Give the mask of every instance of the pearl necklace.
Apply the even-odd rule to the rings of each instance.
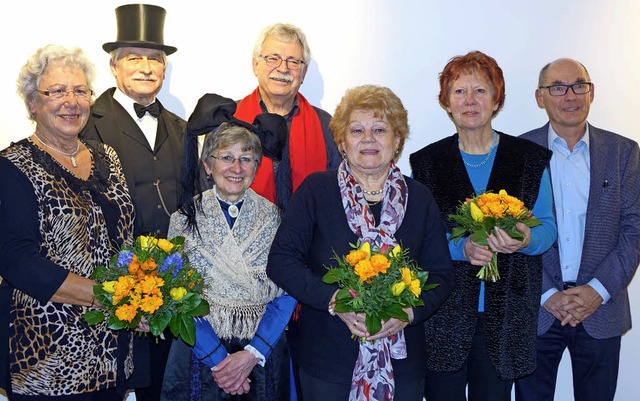
[[[468,162],[463,158],[465,157],[462,158],[465,165],[471,168],[478,168],[482,166],[488,161],[492,154],[495,147],[496,147],[497,143],[497,135],[495,131],[493,131],[493,140],[490,148],[489,151],[484,159],[480,162],[476,164],[473,164]]]
[[[80,149],[80,142],[78,139],[76,149],[72,152],[68,153],[58,149],[46,143],[34,132],[33,134],[43,146],[57,153],[65,156],[70,158],[73,167],[76,168],[78,167],[75,157],[79,151]]]
[[[213,187],[214,194],[219,201],[223,202],[229,205],[228,208],[228,212],[230,217],[233,218],[237,218],[239,214],[239,209],[237,205],[245,200],[244,199],[244,194],[241,199],[234,203],[228,201],[221,198],[218,194],[216,188],[215,184]]]
[[[383,188],[379,190],[369,191],[361,187],[362,191],[364,194],[368,194],[374,196],[380,194],[384,191],[384,188]]]

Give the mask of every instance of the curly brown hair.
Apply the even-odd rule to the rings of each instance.
[[[343,151],[342,144],[345,139],[348,130],[350,118],[353,111],[360,110],[373,111],[375,117],[386,117],[395,136],[400,139],[397,153],[393,156],[396,163],[402,152],[406,140],[409,136],[408,114],[401,101],[389,88],[375,85],[363,85],[348,89],[338,105],[329,126],[333,133],[335,142],[341,152]]]

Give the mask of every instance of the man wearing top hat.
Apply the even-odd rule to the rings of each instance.
[[[82,134],[83,138],[96,140],[108,144],[114,148],[119,156],[136,211],[134,235],[152,235],[166,238],[170,215],[177,209],[181,159],[183,151],[182,138],[186,123],[183,119],[165,109],[156,98],[161,89],[166,69],[166,56],[177,51],[175,47],[165,45],[163,39],[163,29],[166,10],[160,7],[142,4],[129,4],[116,8],[117,28],[117,41],[103,44],[103,49],[110,54],[110,69],[118,87],[108,89],[98,97],[91,109],[91,116]],[[159,400],[166,361],[171,342],[169,338],[156,340],[153,336],[137,337],[134,343],[134,357],[135,369],[128,387],[136,389],[136,401]]]

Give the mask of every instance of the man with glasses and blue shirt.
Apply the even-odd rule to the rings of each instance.
[[[594,127],[586,121],[594,96],[595,88],[585,67],[573,59],[559,59],[548,64],[541,70],[535,94],[538,106],[547,112],[549,123],[538,129],[526,133],[521,136],[547,147],[553,151],[550,167],[559,240],[543,256],[543,284],[538,324],[537,367],[534,373],[516,381],[516,401],[538,401],[553,400],[558,368],[564,350],[568,348],[573,372],[574,396],[576,401],[613,401],[617,382],[621,336],[632,327],[627,289],[640,261],[640,151],[637,142],[611,132]]]
[[[285,117],[289,130],[288,135],[272,144],[274,157],[264,157],[251,187],[259,194],[270,200],[284,210],[292,193],[307,176],[313,172],[336,168],[342,160],[333,139],[333,135],[328,126],[331,116],[326,111],[311,105],[299,91],[305,77],[312,56],[304,33],[297,27],[290,24],[277,23],[263,29],[254,45],[252,65],[254,73],[258,80],[258,86],[254,91],[239,102],[235,114],[236,118],[251,123],[258,114],[273,113]]]
[[[108,89],[97,99],[91,109],[91,116],[81,135],[86,139],[92,139],[111,145],[118,154],[136,211],[134,235],[151,235],[162,238],[167,236],[170,216],[177,209],[183,149],[183,133],[187,123],[183,119],[167,110],[156,98],[161,89],[165,76],[167,56],[177,51],[175,47],[165,45],[163,39],[163,29],[166,12],[162,7],[143,4],[128,4],[116,8],[117,26],[117,41],[103,44],[103,49],[110,54],[110,70],[116,81],[116,87]],[[170,338],[157,339],[152,336],[134,338],[134,359],[135,369],[129,387],[136,388],[136,401],[159,401],[166,362],[171,343]],[[164,337],[171,336],[168,329]]]

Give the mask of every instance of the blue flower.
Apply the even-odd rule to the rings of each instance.
[[[174,267],[173,274],[174,278],[176,277],[183,266],[183,261],[182,257],[180,253],[175,253],[167,256],[164,260],[162,265],[160,266],[159,271],[161,273],[166,273],[170,270],[172,266]]]
[[[118,256],[117,263],[120,266],[128,266],[131,262],[134,255],[135,254],[131,251],[126,250],[124,251],[119,252]]]

